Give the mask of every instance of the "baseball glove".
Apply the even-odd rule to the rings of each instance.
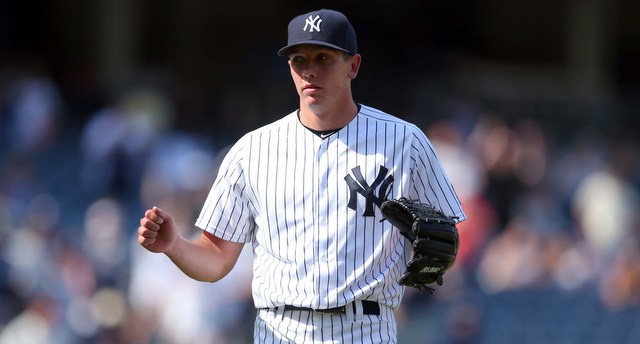
[[[455,225],[457,217],[448,216],[432,206],[416,200],[411,200],[403,197],[398,199],[387,199],[381,205],[380,209],[384,218],[397,228],[402,235],[412,243],[413,256],[407,265],[407,270],[401,277],[399,281],[401,285],[417,288],[421,293],[426,290],[431,293],[435,290],[427,285],[435,282],[439,285],[443,284],[443,274],[454,264],[459,246],[459,238],[458,231]]]

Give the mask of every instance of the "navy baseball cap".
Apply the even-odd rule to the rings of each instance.
[[[337,11],[326,9],[322,9],[297,16],[291,20],[288,26],[288,40],[287,45],[278,51],[278,56],[284,56],[288,55],[292,47],[303,44],[309,44],[320,45],[343,51],[352,55],[357,54],[357,42],[355,30],[344,14]]]

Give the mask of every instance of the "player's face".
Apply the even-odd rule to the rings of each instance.
[[[350,100],[351,96],[350,81],[356,77],[360,62],[360,55],[353,56],[347,55],[337,50],[316,45],[301,45],[294,48],[289,55],[289,64],[292,77],[301,100],[301,104],[314,108],[335,104],[346,99]]]

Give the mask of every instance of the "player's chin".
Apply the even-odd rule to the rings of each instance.
[[[310,107],[314,107],[321,106],[323,102],[322,99],[323,98],[318,95],[314,94],[304,94],[302,98],[304,103],[308,105]]]

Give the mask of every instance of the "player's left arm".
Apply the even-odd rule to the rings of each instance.
[[[423,132],[420,131],[415,134],[412,146],[412,152],[414,164],[414,172],[412,176],[416,193],[416,198],[423,202],[430,204],[441,211],[448,216],[456,217],[458,223],[466,219],[461,202],[443,166],[433,145]]]

